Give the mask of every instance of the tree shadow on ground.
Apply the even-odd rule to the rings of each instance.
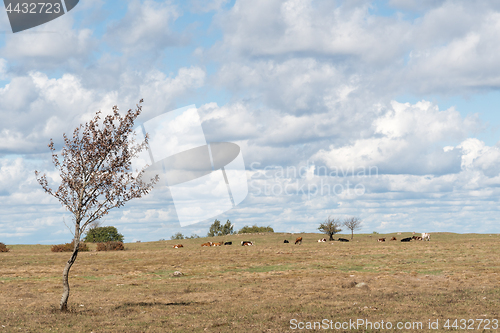
[[[198,304],[202,304],[204,303],[196,302],[171,302],[167,303],[163,302],[127,302],[123,304],[115,307],[115,311],[116,310],[132,307],[148,307],[167,306],[185,306]]]

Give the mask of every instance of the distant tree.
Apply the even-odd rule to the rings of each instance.
[[[222,231],[222,226],[219,220],[216,219],[212,225],[210,227],[207,237],[211,237],[218,236]]]
[[[211,226],[207,235],[209,237],[220,236],[233,234],[234,233],[233,228],[233,226],[229,220],[227,220],[226,224],[222,225],[219,220],[216,219],[212,225]]]
[[[349,217],[351,218],[346,218],[343,223],[344,226],[350,230],[351,230],[351,239],[353,239],[353,234],[354,230],[360,229],[361,227],[362,222],[360,218],[356,217]]]
[[[131,167],[132,159],[147,147],[148,135],[142,143],[136,144],[132,134],[135,119],[139,116],[142,110],[142,98],[135,111],[130,110],[123,116],[118,112],[118,107],[114,105],[112,114],[108,115],[101,121],[100,111],[88,122],[77,127],[73,132],[72,138],[63,134],[64,144],[59,158],[52,138],[48,146],[52,152],[52,160],[62,181],[55,192],[51,187],[45,174],[41,175],[36,170],[37,181],[47,193],[58,199],[73,215],[74,231],[74,247],[71,257],[66,264],[63,273],[63,293],[60,303],[60,311],[66,311],[70,290],[68,280],[69,271],[76,259],[79,249],[81,237],[90,224],[101,219],[113,208],[123,206],[127,201],[147,194],[158,180],[158,176],[152,179],[143,180],[145,167],[135,176]]]
[[[222,228],[222,235],[230,235],[234,234],[233,226],[229,220],[228,219],[226,223]]]
[[[250,227],[249,226],[245,226],[241,229],[240,229],[238,233],[240,234],[247,233],[257,233],[274,232],[273,228],[269,226],[265,227],[260,227],[256,225],[254,225]]]
[[[192,239],[200,238],[201,237],[196,234],[192,234],[190,237],[187,238]]]
[[[324,233],[328,235],[329,235],[329,241],[333,241],[333,235],[340,232],[341,231],[340,227],[340,223],[335,221],[335,219],[329,216],[325,221],[325,223],[321,223],[318,229],[319,230]]]
[[[88,230],[84,239],[85,242],[90,242],[94,243],[103,242],[116,241],[123,242],[124,236],[117,231],[116,227],[109,226],[107,227],[92,227]]]
[[[171,240],[180,240],[185,239],[185,238],[182,233],[178,232],[176,234],[171,236]]]

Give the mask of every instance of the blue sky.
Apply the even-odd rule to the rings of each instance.
[[[41,170],[57,181],[46,144],[53,138],[56,142],[99,110],[109,111],[114,104],[126,111],[144,97],[144,120],[192,103],[197,105],[207,142],[236,142],[241,148],[246,167],[250,193],[240,205],[217,217],[220,221],[232,220],[237,230],[245,225],[269,225],[282,232],[313,232],[329,216],[341,218],[358,215],[363,221],[362,232],[437,231],[500,233],[498,213],[500,186],[500,59],[500,6],[495,4],[429,0],[349,1],[309,0],[116,1],[82,0],[70,13],[41,26],[12,35],[6,13],[0,14],[0,179],[0,241],[8,244],[23,243],[53,244],[70,241],[71,216],[35,182],[34,169]],[[171,199],[151,196],[112,212],[101,222],[116,226],[127,241],[167,239],[176,233],[205,235],[213,219],[181,228]],[[296,175],[279,170],[303,170]]]

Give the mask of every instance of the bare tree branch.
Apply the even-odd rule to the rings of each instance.
[[[343,223],[344,226],[350,230],[351,230],[351,239],[353,239],[353,232],[361,227],[362,222],[360,218],[356,217],[349,217],[351,218],[346,218]]]

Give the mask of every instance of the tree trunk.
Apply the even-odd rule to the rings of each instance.
[[[60,310],[63,311],[67,311],[67,304],[69,296],[70,289],[68,279],[68,277],[70,269],[75,261],[76,260],[79,248],[79,242],[80,244],[79,238],[79,236],[77,240],[76,236],[74,240],[75,243],[73,252],[71,257],[66,264],[64,269],[63,272],[63,293],[60,304]]]
[[[351,240],[353,239],[353,229],[350,231],[352,231]]]
[[[333,241],[334,239],[333,238],[333,234],[331,233],[329,234],[330,238],[329,236],[329,241]]]

